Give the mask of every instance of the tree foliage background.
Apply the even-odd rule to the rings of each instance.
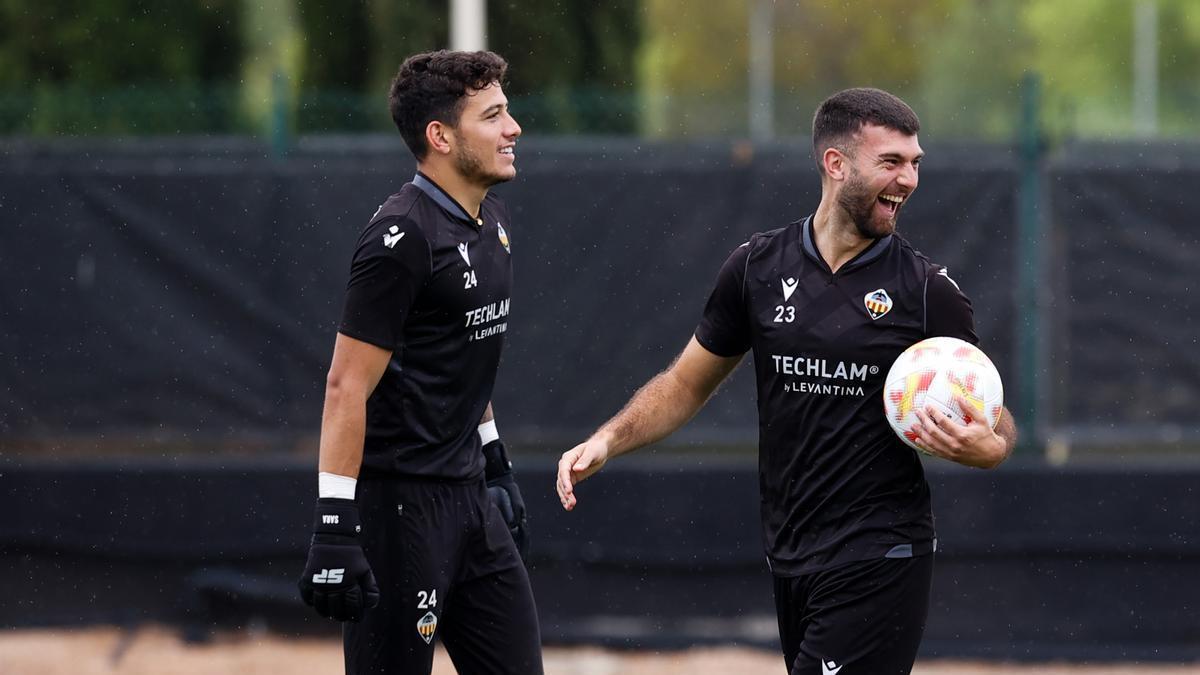
[[[410,53],[448,46],[448,0],[200,0],[176,4],[139,0],[0,0],[0,133],[44,134],[257,132],[282,120],[298,132],[387,130],[386,86],[400,61]],[[1133,12],[1137,2],[1152,2],[1158,9],[1159,130],[1174,137],[1200,133],[1200,14],[1191,0],[795,0],[774,3],[774,118],[780,135],[806,135],[812,109],[826,95],[845,86],[879,86],[896,92],[917,107],[928,135],[1006,140],[1015,134],[1024,73],[1037,72],[1044,82],[1044,119],[1054,135],[1116,137],[1133,134]],[[748,126],[749,15],[756,0],[617,0],[601,3],[572,3],[561,0],[492,0],[487,3],[489,45],[512,63],[508,94],[527,129],[547,133],[638,133],[662,137],[746,135]]]

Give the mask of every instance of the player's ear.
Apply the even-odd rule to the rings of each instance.
[[[434,120],[429,122],[425,130],[426,140],[427,144],[431,151],[444,155],[449,153],[454,139],[453,129],[447,125],[437,120]]]
[[[848,164],[849,158],[836,147],[827,147],[822,155],[822,162],[825,170],[825,174],[834,180],[840,181],[845,178],[848,170]]]

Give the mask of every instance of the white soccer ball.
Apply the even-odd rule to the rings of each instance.
[[[960,339],[948,337],[936,337],[926,339],[911,346],[899,356],[888,371],[883,391],[884,405],[888,424],[907,445],[921,452],[927,452],[918,443],[912,428],[918,421],[916,411],[931,405],[958,423],[967,424],[969,420],[954,399],[954,394],[961,394],[994,429],[1000,417],[1003,404],[1003,385],[997,369],[982,350]]]

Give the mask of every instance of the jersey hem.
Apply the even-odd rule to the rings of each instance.
[[[912,555],[898,558],[886,554],[898,545],[891,545],[859,554],[851,554],[846,557],[840,557],[830,562],[819,564],[802,563],[798,565],[789,561],[781,561],[768,555],[768,562],[772,575],[778,578],[790,578],[809,575],[815,573],[837,568],[849,564],[888,558],[899,559],[920,557],[934,553],[936,549],[936,537],[930,539],[906,542],[912,546]]]
[[[476,475],[465,477],[453,477],[424,474],[401,472],[369,466],[364,464],[360,470],[359,481],[378,481],[382,480],[418,483],[432,483],[454,485],[468,485],[483,481],[485,478],[484,473],[481,469]]]

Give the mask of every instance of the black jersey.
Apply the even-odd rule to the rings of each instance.
[[[483,200],[478,221],[428,178],[420,174],[380,206],[360,238],[353,259],[340,333],[393,351],[392,359],[368,402],[362,472],[414,475],[450,480],[470,480],[482,474],[484,462],[476,429],[491,397],[507,324],[512,280],[508,212],[502,201],[490,194]]]
[[[903,349],[929,336],[950,336],[977,343],[970,303],[948,276],[898,235],[884,236],[833,274],[813,244],[811,217],[781,229],[755,235],[731,255],[722,268],[696,332],[698,342],[715,355],[734,356],[753,348],[758,392],[760,489],[765,548],[774,573],[780,576],[805,574],[846,562],[881,557],[906,557],[931,551],[935,541],[929,490],[918,455],[895,436],[885,418],[881,391],[888,368]]]

